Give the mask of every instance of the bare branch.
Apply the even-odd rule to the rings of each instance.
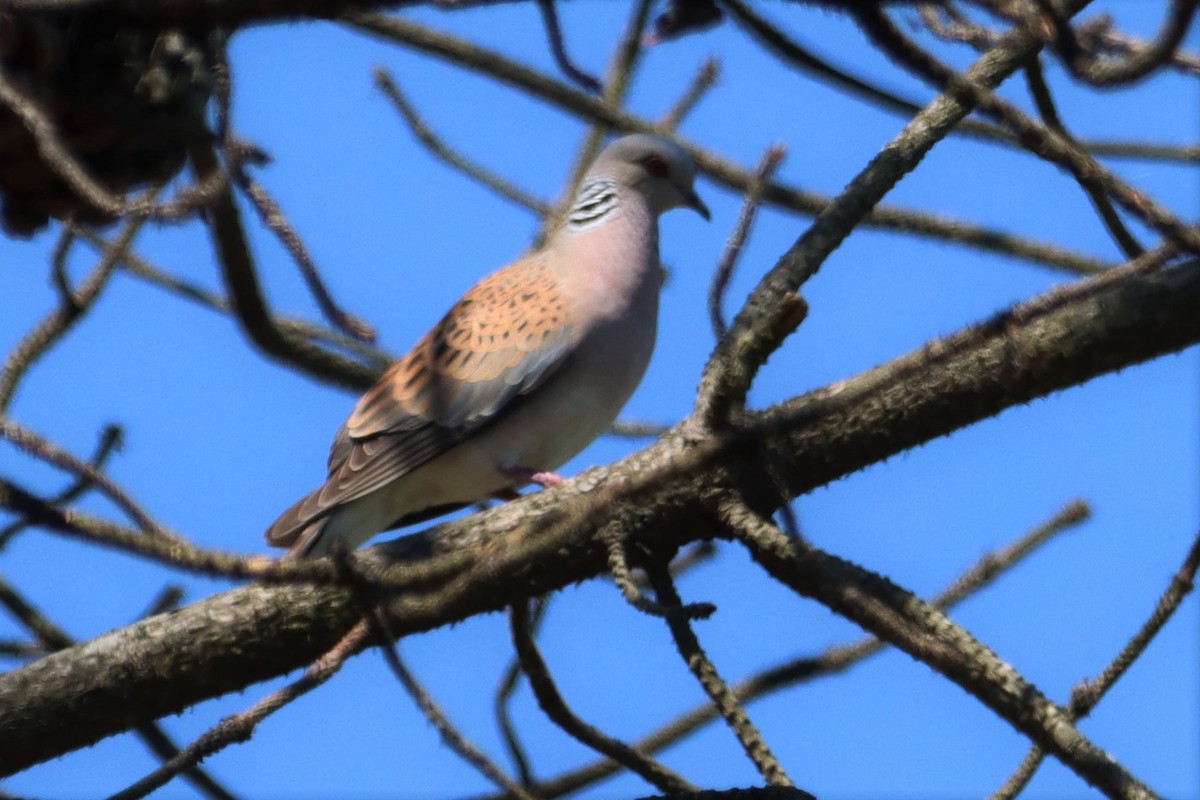
[[[741,403],[762,364],[792,330],[785,297],[814,275],[825,260],[901,178],[917,166],[921,159],[967,115],[977,100],[945,92],[915,117],[850,183],[840,196],[816,217],[812,225],[764,277],[721,342],[703,373],[696,417],[710,423]],[[973,85],[994,86],[1022,65],[1042,44],[1022,29],[1010,35],[969,69],[965,76]],[[1087,3],[1082,0],[1072,0],[1069,7],[1075,11]]]
[[[1114,31],[1111,16],[1100,15],[1075,29],[1076,42],[1079,46],[1092,49],[1099,54],[1115,53],[1127,57],[1132,61],[1142,58],[1150,45],[1143,40]],[[1164,63],[1182,72],[1200,76],[1200,55],[1176,50]]]
[[[119,486],[98,470],[32,431],[6,419],[0,418],[0,437],[10,442],[25,452],[49,464],[72,473],[78,481],[85,481],[98,489],[127,514],[142,531],[153,536],[180,542],[179,537],[161,526],[146,512]]]
[[[738,739],[746,754],[766,782],[773,786],[795,786],[792,781],[725,681],[721,677],[700,644],[685,614],[667,614],[665,618],[680,653],[689,668]],[[661,603],[682,611],[684,607],[668,571],[662,564],[651,563],[647,567],[648,577]]]
[[[1194,589],[1195,578],[1200,565],[1200,534],[1194,540],[1184,560],[1146,622],[1096,680],[1084,682],[1073,690],[1067,712],[1075,721],[1088,715],[1108,691],[1132,665],[1173,615],[1187,595]],[[1008,800],[1018,797],[1043,761],[1046,751],[1036,743],[1028,752],[1017,769],[996,792],[990,796],[990,800]]]
[[[496,692],[494,703],[494,713],[509,753],[516,767],[523,786],[532,787],[535,782],[529,758],[517,732],[511,716],[510,706],[522,674],[520,660],[514,656],[505,670]],[[536,635],[550,603],[549,596],[541,596],[532,601],[533,607],[529,615],[528,629],[531,637]]]
[[[738,703],[745,704],[783,689],[842,672],[886,648],[888,644],[872,635],[853,643],[832,647],[819,654],[799,657],[763,670],[736,683],[732,688]],[[1034,528],[1012,544],[985,556],[930,602],[936,607],[946,609],[990,585],[1003,573],[1029,556],[1054,536],[1083,521],[1090,515],[1090,510],[1083,502],[1075,501],[1066,506],[1052,518]],[[683,739],[695,731],[719,718],[718,710],[710,703],[705,703],[686,712],[636,743],[638,749],[648,753],[655,753]],[[561,797],[598,782],[614,774],[619,767],[613,761],[600,760],[537,784],[540,794],[547,799]]]
[[[1145,249],[1136,239],[1124,224],[1106,194],[1095,185],[1077,181],[1089,198],[1113,239],[1127,258],[1135,258],[1143,253]],[[1024,71],[1031,94],[1045,124],[1075,146],[1079,146],[1077,141],[1065,126],[1054,103],[1049,87],[1045,80],[1039,56],[1031,58]]]
[[[1150,44],[1139,49],[1121,61],[1116,62],[1099,60],[1078,45],[1076,37],[1070,26],[1063,23],[1059,28],[1058,50],[1065,64],[1074,76],[1094,86],[1111,87],[1133,83],[1142,80],[1155,70],[1172,59],[1181,44],[1196,13],[1198,5],[1192,0],[1172,0],[1169,12],[1160,32]]]
[[[240,217],[231,192],[227,190],[218,194],[212,205],[208,224],[233,308],[247,335],[263,352],[285,364],[301,369],[316,379],[364,391],[373,384],[378,375],[377,371],[318,347],[308,340],[289,335],[282,330],[268,309],[257,278],[255,264],[250,254]],[[216,154],[209,148],[193,148],[191,156],[194,167],[200,176],[206,177],[219,170]]]
[[[261,721],[276,711],[324,683],[336,673],[350,656],[362,649],[371,628],[362,620],[340,639],[337,644],[313,663],[298,680],[264,698],[246,711],[227,717],[186,747],[161,767],[124,790],[111,796],[109,800],[135,800],[145,796],[169,782],[173,777],[232,744],[248,741]]]
[[[100,259],[93,271],[71,295],[71,300],[53,311],[11,351],[0,370],[0,415],[4,414],[10,405],[19,383],[31,366],[68,333],[97,300],[111,277],[121,256],[129,247],[144,223],[144,218],[134,218],[127,222]],[[144,197],[153,197],[158,190],[152,190]]]
[[[467,177],[476,181],[508,200],[531,211],[540,217],[546,217],[553,210],[550,205],[482,166],[471,161],[451,148],[424,122],[419,113],[403,93],[389,72],[381,66],[376,66],[372,72],[375,85],[391,102],[413,133],[432,155]]]
[[[386,663],[408,693],[416,702],[420,710],[439,733],[443,742],[485,777],[519,800],[534,800],[534,795],[515,782],[497,766],[475,745],[468,740],[449,719],[447,715],[402,661],[384,616],[373,609],[368,616],[378,634],[377,638]]]
[[[1011,104],[999,98],[991,90],[996,86],[970,74],[958,74],[921,49],[900,31],[882,11],[875,7],[865,6],[853,12],[867,34],[894,59],[945,93],[949,92],[997,120],[1014,132],[1027,150],[1069,171],[1080,183],[1112,197],[1126,210],[1184,249],[1200,254],[1200,232],[1184,223],[1145,193],[1128,185],[1076,144],[1033,120]]]
[[[748,190],[738,219],[727,241],[725,249],[714,271],[708,298],[710,320],[716,340],[720,340],[727,330],[723,312],[723,300],[734,270],[750,231],[766,183],[770,181],[786,154],[786,148],[778,143],[767,150],[755,171],[755,180]]]
[[[547,666],[536,646],[531,633],[528,607],[519,603],[509,607],[509,619],[514,645],[523,670],[527,677],[540,707],[557,726],[586,746],[606,755],[640,776],[660,790],[672,794],[695,791],[696,787],[677,774],[634,749],[582,721],[570,711],[554,683]]]
[[[274,233],[297,265],[306,284],[326,319],[336,328],[360,342],[374,343],[376,335],[372,327],[364,321],[345,312],[334,300],[307,248],[279,205],[264,187],[250,176],[247,167],[253,163],[262,163],[267,157],[257,149],[243,142],[235,141],[229,127],[230,107],[232,92],[232,76],[225,51],[221,49],[215,60],[216,91],[221,148],[233,180],[246,196],[264,224]],[[200,148],[195,148],[193,159],[199,154]]]
[[[733,500],[724,510],[724,519],[760,566],[776,579],[803,597],[812,597],[927,664],[958,684],[1031,739],[1050,750],[1060,761],[1109,796],[1142,800],[1156,796],[1151,790],[1076,729],[1068,713],[1051,702],[1013,668],[936,609],[882,577],[786,535]]]
[[[147,283],[205,308],[230,316],[235,313],[232,305],[225,298],[198,285],[171,275],[133,252],[125,252],[119,256],[118,266],[129,274]],[[362,360],[376,374],[381,373],[392,360],[390,356],[377,348],[350,337],[339,331],[291,317],[275,316],[275,322],[285,334],[337,347]],[[103,237],[87,229],[81,229],[78,234],[87,242],[102,252],[108,247],[108,243]]]
[[[554,0],[536,0],[536,4],[542,15],[545,28],[553,56],[560,69],[575,82],[588,91],[594,94],[601,94],[605,89],[598,80],[575,65],[567,54]]]
[[[35,655],[42,655],[72,646],[75,640],[17,593],[15,589],[0,575],[0,602],[39,640],[40,648]],[[136,733],[158,758],[165,762],[178,755],[179,749],[158,723],[152,721],[142,723],[135,728]],[[184,769],[183,776],[205,796],[214,800],[233,800],[233,795],[206,772],[194,764]]]
[[[102,470],[111,454],[122,447],[123,430],[120,426],[109,424],[103,429],[95,451],[86,464],[96,471]],[[49,500],[50,505],[60,507],[77,499],[94,485],[85,477],[77,477],[71,484]],[[0,529],[0,552],[15,535],[29,526],[27,520],[18,520]]]
[[[713,58],[709,58],[704,61],[688,88],[672,108],[668,110],[658,122],[656,128],[663,132],[670,133],[676,130],[683,121],[706,95],[717,83],[720,73],[720,62]]]
[[[628,603],[636,609],[651,616],[662,617],[673,615],[681,615],[689,619],[704,619],[716,612],[716,606],[710,603],[704,603],[664,605],[647,597],[638,589],[631,575],[626,556],[624,536],[620,525],[612,524],[601,530],[598,535],[604,541],[608,555],[608,566],[615,583]]]

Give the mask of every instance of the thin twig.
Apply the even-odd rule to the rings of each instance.
[[[511,703],[523,674],[519,660],[514,656],[504,671],[496,691],[493,705],[496,719],[506,746],[517,770],[522,786],[530,788],[532,793],[535,782],[529,757],[517,734],[511,713]],[[534,599],[529,624],[531,635],[535,635],[540,627],[549,606],[549,596],[540,596]]]
[[[46,655],[49,651],[41,645],[33,642],[3,639],[0,642],[0,658],[28,661]]]
[[[536,800],[535,795],[514,781],[460,731],[403,662],[384,616],[376,606],[367,613],[378,644],[388,666],[428,720],[440,734],[442,741],[476,770],[510,795],[520,800]]]
[[[1143,59],[1151,44],[1142,39],[1113,31],[1113,17],[1102,13],[1083,22],[1070,32],[1074,39],[1070,46],[1077,47],[1095,62],[1100,63],[1100,55],[1115,54],[1126,57],[1126,62]],[[947,40],[967,43],[981,50],[993,45],[1000,36],[995,31],[972,24],[950,4],[926,2],[921,7],[921,14],[926,26],[934,35]],[[1200,56],[1175,49],[1160,64],[1192,75],[1200,75]],[[1176,161],[1194,161],[1199,154],[1192,148],[1165,148],[1169,151],[1155,157]],[[1085,147],[1095,155],[1102,155],[1101,147],[1108,147],[1093,141]],[[1138,156],[1124,145],[1119,145],[1116,155],[1123,157]],[[937,11],[951,17],[951,23],[944,23],[937,15]],[[1173,14],[1181,10],[1177,4],[1172,10]],[[1169,16],[1166,26],[1174,24]],[[1161,34],[1157,41],[1163,41]]]
[[[510,630],[518,657],[539,705],[554,724],[586,746],[607,756],[643,778],[664,793],[672,794],[695,791],[696,787],[678,774],[626,744],[606,734],[581,720],[569,709],[557,688],[532,636],[527,607],[517,604],[509,607]]]
[[[59,306],[38,324],[9,354],[0,370],[0,415],[4,414],[11,402],[21,380],[29,369],[52,347],[65,336],[96,302],[115,270],[121,254],[127,250],[145,222],[143,218],[128,219],[123,228],[106,249],[91,273],[71,294],[72,302]],[[156,196],[159,188],[153,188],[141,196],[148,198]]]
[[[359,341],[373,343],[376,339],[376,332],[367,322],[344,311],[333,298],[325,283],[314,260],[294,227],[283,212],[281,207],[262,184],[251,177],[247,169],[246,149],[239,144],[231,143],[225,147],[226,160],[234,181],[247,197],[263,224],[275,234],[299,268],[305,282],[326,319],[336,328]]]
[[[132,252],[125,252],[119,258],[120,268],[140,280],[203,307],[228,316],[236,316],[231,303],[223,297],[196,284],[172,275]],[[362,360],[379,375],[393,359],[376,347],[352,338],[337,330],[292,317],[276,316],[275,321],[279,328],[286,334],[337,347]],[[103,252],[109,243],[102,237],[89,229],[81,229],[78,234],[87,242]]]
[[[1200,534],[1193,541],[1183,563],[1177,571],[1147,620],[1116,657],[1095,680],[1084,682],[1074,689],[1066,711],[1073,719],[1083,718],[1091,712],[1107,692],[1128,669],[1170,619],[1186,597],[1194,588],[1197,571],[1200,567]],[[1034,743],[1012,775],[990,796],[988,800],[1011,800],[1020,794],[1036,772],[1046,754],[1043,748]]]
[[[178,608],[185,596],[185,592],[183,588],[177,585],[168,585],[163,587],[147,606],[141,617],[142,618],[169,612]]]
[[[545,217],[553,210],[551,205],[518,187],[513,183],[467,158],[447,145],[424,121],[412,103],[404,94],[390,73],[383,66],[375,66],[372,71],[373,80],[377,88],[387,97],[418,140],[425,146],[429,153],[462,174],[488,188],[508,200],[527,209],[540,217]]]
[[[795,312],[784,301],[817,272],[826,259],[865,218],[869,212],[908,172],[971,111],[978,98],[947,90],[922,111],[859,172],[842,193],[819,214],[808,229],[760,281],[727,334],[722,339],[704,371],[694,416],[704,424],[713,424],[741,406],[760,368],[796,326],[791,318]],[[1011,34],[974,64],[965,74],[964,81],[973,85],[994,86],[1026,62],[1042,43],[1024,29]],[[1081,7],[1087,0],[1068,0],[1072,10]]]
[[[766,782],[773,786],[795,786],[782,765],[773,753],[730,687],[720,676],[715,666],[704,651],[686,616],[682,614],[667,614],[665,619],[681,656],[739,741],[748,757]],[[680,609],[684,608],[669,572],[662,563],[649,563],[646,568],[650,582],[663,605]]]
[[[848,95],[862,98],[878,108],[908,118],[918,113],[922,105],[870,84],[826,62],[783,33],[780,28],[757,14],[750,3],[739,0],[722,0],[735,22],[750,34],[765,51],[772,54],[786,66],[809,74],[844,91]],[[955,129],[954,134],[1012,147],[1016,140],[1010,133],[996,126],[967,119]]]
[[[1074,32],[1066,22],[1059,26],[1058,49],[1063,61],[1072,75],[1094,86],[1109,88],[1140,81],[1171,60],[1182,42],[1197,11],[1198,6],[1195,0],[1172,0],[1170,9],[1159,33],[1151,42],[1119,61],[1097,59],[1085,49],[1079,47]]]
[[[215,53],[213,67],[217,114],[217,137],[231,178],[242,190],[263,223],[274,234],[291,256],[322,313],[332,326],[359,341],[373,343],[377,337],[374,329],[365,321],[346,312],[335,301],[322,278],[314,260],[280,206],[265,188],[251,177],[247,169],[249,165],[266,161],[268,157],[261,150],[234,139],[230,125],[230,113],[233,88],[232,75],[226,49],[222,47]],[[202,155],[206,148],[195,147],[192,156],[199,174],[218,172],[214,164],[204,161]]]
[[[569,77],[587,91],[594,94],[601,94],[604,88],[596,78],[576,66],[566,51],[564,40],[554,0],[536,0],[536,4],[541,14],[553,56],[560,69]]]
[[[1156,796],[1147,786],[1081,733],[1068,713],[1047,698],[1012,667],[941,612],[885,578],[798,540],[791,539],[740,501],[731,500],[720,508],[721,518],[733,535],[747,547],[753,559],[777,580],[801,596],[810,597],[913,656],[959,685],[1036,743],[1046,747],[1070,769],[1109,796],[1127,798],[1148,798]]]
[[[645,596],[638,588],[632,577],[627,560],[624,537],[619,523],[613,523],[600,530],[599,537],[605,544],[608,555],[608,565],[613,580],[627,602],[636,609],[651,616],[664,617],[674,614],[680,614],[690,619],[706,619],[718,610],[714,604],[704,602],[685,605],[664,605]]]
[[[51,266],[52,282],[58,292],[60,306],[65,309],[79,310],[79,304],[70,283],[66,262],[71,249],[76,240],[76,230],[73,224],[64,224],[51,255]]]
[[[0,576],[0,602],[39,640],[40,652],[30,654],[37,655],[59,651],[75,644],[75,640],[17,593],[15,589]],[[166,762],[179,754],[180,750],[157,722],[146,722],[136,726],[134,731],[160,760]],[[206,772],[194,764],[183,769],[183,777],[188,781],[203,795],[214,800],[234,800],[233,795]]]
[[[686,548],[681,550],[671,561],[668,568],[672,576],[677,579],[699,566],[712,560],[718,551],[716,542],[712,540],[701,540]],[[641,570],[630,575],[631,582],[634,587],[643,591],[650,588],[650,583]]]
[[[7,479],[0,477],[0,506],[21,516],[31,525],[138,556],[150,561],[198,574],[235,580],[252,580],[273,584],[308,583],[319,585],[344,585],[345,579],[328,559],[270,559],[259,556],[241,556],[196,546],[184,540],[150,536],[79,511],[59,509]],[[460,577],[463,569],[475,560],[468,549],[453,549],[415,564],[374,562],[355,564],[364,579],[382,589],[410,590],[434,583],[443,584]]]
[[[102,470],[111,454],[119,450],[122,445],[123,430],[119,425],[109,424],[102,431],[95,451],[86,463],[95,471]],[[50,504],[60,507],[77,499],[95,485],[85,477],[77,477],[66,488],[48,500]],[[12,537],[29,526],[29,522],[24,519],[19,519],[0,529],[0,552],[6,547]]]
[[[1040,56],[1033,56],[1025,67],[1024,71],[1029,89],[1039,113],[1047,127],[1078,147],[1078,140],[1070,133],[1058,112],[1042,69]],[[1136,258],[1146,250],[1126,227],[1106,194],[1097,186],[1077,181],[1092,203],[1102,222],[1126,258]]]
[[[781,144],[774,144],[764,153],[754,173],[754,180],[747,191],[740,214],[727,240],[725,248],[714,271],[708,296],[709,315],[715,338],[719,340],[724,336],[727,330],[723,312],[724,297],[737,262],[741,254],[760,203],[765,185],[770,181],[786,155],[786,147]]]
[[[661,132],[670,133],[676,130],[683,121],[716,84],[720,74],[720,62],[711,56],[704,61],[682,96],[659,120],[655,127]]]
[[[178,536],[161,526],[145,511],[117,484],[101,472],[38,434],[10,420],[0,418],[0,438],[7,440],[23,451],[44,462],[69,472],[78,480],[87,480],[127,514],[141,530],[150,535],[171,540],[179,540]]]
[[[1117,32],[1112,29],[1112,18],[1107,15],[1099,15],[1078,28],[1076,32],[1077,42],[1084,46],[1090,46],[1098,53],[1113,53],[1127,57],[1131,56],[1136,57],[1143,53],[1150,45],[1145,40]],[[1200,76],[1200,54],[1184,52],[1177,49],[1171,55],[1166,64],[1175,70],[1195,76]]]
[[[69,647],[75,643],[70,636],[29,602],[0,574],[0,604],[36,638],[41,647],[47,651],[56,651]]]
[[[1036,526],[1015,542],[994,552],[988,553],[929,602],[937,608],[948,609],[991,583],[1005,571],[1021,561],[1056,535],[1090,520],[1093,512],[1089,504],[1082,500],[1073,500],[1044,522]]]
[[[226,717],[187,746],[165,764],[125,789],[111,796],[108,800],[138,800],[164,785],[183,770],[198,763],[232,744],[248,741],[261,721],[271,714],[324,683],[341,669],[346,660],[363,646],[370,635],[371,629],[366,620],[362,620],[353,627],[328,651],[307,668],[299,679],[264,698],[245,711]]]
[[[257,275],[256,267],[232,192],[227,189],[216,196],[206,220],[236,318],[251,341],[265,354],[291,367],[300,369],[316,379],[361,391],[372,385],[378,376],[377,370],[323,349],[307,339],[298,337],[282,329],[268,308]],[[199,176],[205,177],[220,169],[218,157],[211,146],[196,146],[189,152],[193,168]]]
[[[1015,106],[999,98],[989,85],[985,85],[968,74],[960,74],[939,61],[904,34],[878,6],[865,5],[853,8],[852,13],[866,34],[900,64],[944,93],[948,92],[978,108],[980,112],[998,121],[1014,133],[1025,148],[1036,155],[1065,169],[1079,182],[1111,197],[1129,213],[1185,249],[1200,254],[1200,230],[1186,224],[1144,192],[1129,185],[1099,163],[1079,145],[1034,120]],[[1060,31],[1068,26],[1064,19],[1060,24]]]
[[[1091,511],[1083,501],[1073,501],[1045,522],[1037,526],[1012,543],[983,557],[929,602],[936,607],[949,608],[992,584],[1004,573],[1021,562],[1056,535],[1086,520]],[[887,643],[873,636],[868,636],[855,642],[831,647],[819,654],[796,657],[743,679],[732,687],[738,702],[746,704],[784,689],[842,672],[888,647]],[[635,743],[638,749],[647,753],[655,753],[683,739],[695,731],[719,718],[718,710],[709,702],[690,710]],[[613,762],[601,760],[540,783],[537,787],[545,798],[561,797],[611,776],[618,768]]]
[[[620,132],[654,132],[656,126],[613,104],[589,96],[502,55],[400,18],[373,14],[357,14],[345,18],[352,27],[413,48],[426,55],[442,58],[464,68],[488,75],[503,74],[507,84],[573,114]],[[933,214],[886,206],[875,206],[862,221],[863,227],[897,232],[947,241],[1074,273],[1093,274],[1116,265],[1112,262],[1087,256],[1053,245]],[[700,170],[716,181],[739,192],[745,192],[753,179],[751,171],[687,142],[678,141],[691,154]],[[808,215],[821,214],[832,202],[827,196],[773,183],[763,192],[764,202]]]

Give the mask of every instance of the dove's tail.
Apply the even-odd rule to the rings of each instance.
[[[317,502],[317,497],[322,490],[318,489],[298,501],[281,514],[279,518],[265,531],[264,538],[271,547],[288,548],[287,558],[302,558],[322,554],[328,547],[317,547],[328,522],[332,509],[328,507],[320,508]]]

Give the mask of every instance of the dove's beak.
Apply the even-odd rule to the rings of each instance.
[[[711,215],[710,211],[704,202],[699,197],[694,190],[690,188],[683,192],[686,207],[693,209],[706,220],[711,222]]]

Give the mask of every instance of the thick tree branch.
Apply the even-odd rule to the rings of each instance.
[[[564,486],[365,551],[366,566],[402,559],[405,571],[418,577],[421,565],[450,551],[461,558],[461,567],[442,582],[417,579],[388,603],[388,624],[397,636],[428,630],[603,574],[607,552],[595,532],[618,518],[630,538],[675,545],[706,537],[716,504],[731,491],[766,505],[779,501],[774,484],[764,477],[761,454],[766,447],[790,493],[803,493],[911,447],[1030,400],[1200,341],[1200,260],[1157,272],[1127,271],[1079,284],[835,386],[746,417],[744,427],[715,436],[687,426],[672,431],[656,444],[612,466],[588,471]],[[333,646],[360,616],[349,590],[333,586],[249,586],[137,623],[0,676],[0,773],[12,772],[207,699],[305,665]],[[0,506],[12,506],[11,494],[0,481]],[[73,525],[84,526],[90,518],[74,513]],[[40,523],[55,528],[52,514]]]

